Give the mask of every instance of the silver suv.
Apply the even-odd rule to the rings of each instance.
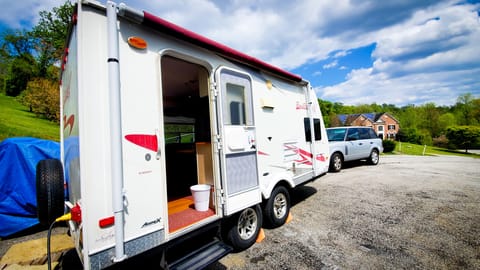
[[[366,159],[370,165],[377,165],[379,161],[379,156],[383,149],[382,141],[376,134],[373,129],[369,127],[353,126],[346,127],[326,128],[329,142],[330,154],[330,165],[329,170],[332,172],[339,172],[341,169],[344,162],[349,161]]]

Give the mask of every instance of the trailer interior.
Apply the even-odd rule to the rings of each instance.
[[[208,95],[208,72],[204,67],[172,56],[162,56],[161,61],[164,128],[165,142],[165,152],[169,224],[169,231],[174,232],[215,214],[214,196],[210,196],[209,210],[205,211],[195,211],[194,202],[191,194],[190,187],[197,184],[204,184],[211,185],[212,189],[214,184],[213,177],[209,100]]]

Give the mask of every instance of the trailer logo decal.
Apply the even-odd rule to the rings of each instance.
[[[303,104],[297,101],[296,104],[296,110],[307,110],[308,106],[307,108],[307,103],[303,103]]]
[[[161,222],[161,218],[158,218],[152,221],[147,221],[140,227],[142,228],[152,225],[156,224]]]
[[[75,118],[73,114],[68,117],[68,120],[66,115],[63,116],[64,126],[63,125],[64,130],[67,129],[68,125],[70,127],[69,132],[69,134],[70,136],[74,125],[75,119]]]
[[[130,134],[125,136],[125,139],[137,145],[155,152],[158,150],[158,142],[157,137],[156,135],[140,134]]]

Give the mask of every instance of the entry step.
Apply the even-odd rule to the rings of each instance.
[[[192,252],[184,257],[179,259],[171,264],[169,264],[169,270],[186,270],[203,269],[212,263],[219,260],[231,252],[233,248],[219,240],[215,240],[207,244],[201,248]]]

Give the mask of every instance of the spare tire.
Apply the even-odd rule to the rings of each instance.
[[[47,160],[42,160],[37,164],[36,171],[36,184],[37,206],[37,216],[40,224],[48,226],[50,224],[57,218],[64,214],[64,176],[62,163],[57,159],[45,159]]]

